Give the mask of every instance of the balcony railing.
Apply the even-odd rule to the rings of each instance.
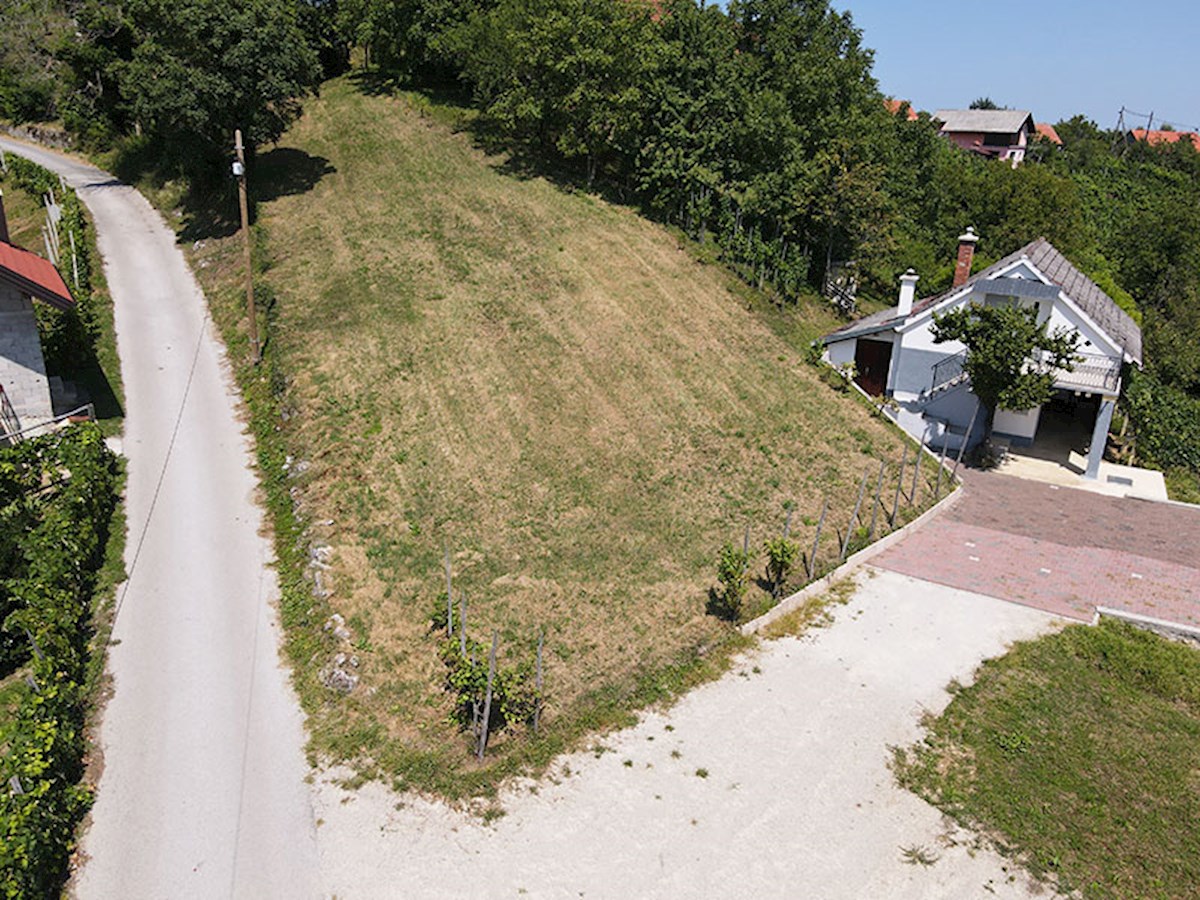
[[[1120,360],[1098,355],[1084,354],[1076,354],[1077,361],[1071,370],[1061,369],[1053,369],[1056,388],[1115,394],[1120,391],[1120,376],[1121,364]],[[1050,360],[1049,354],[1041,351],[1036,358],[1038,363],[1044,367],[1049,366]]]

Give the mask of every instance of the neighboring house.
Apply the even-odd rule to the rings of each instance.
[[[1190,142],[1200,152],[1200,135],[1195,132],[1167,130],[1158,130],[1134,129],[1127,134],[1130,140],[1144,141],[1153,146],[1176,143],[1182,141]]]
[[[1053,125],[1046,123],[1037,123],[1035,126],[1036,134],[1042,138],[1057,146],[1062,146],[1062,141]]]
[[[903,110],[907,121],[915,121],[919,118],[918,114],[912,107],[908,100],[902,100],[891,98],[886,98],[884,102],[888,112],[894,116],[899,115]]]
[[[968,304],[1018,303],[1039,308],[1039,321],[1048,321],[1051,329],[1065,327],[1078,332],[1080,361],[1072,372],[1056,371],[1053,401],[1027,412],[997,410],[993,424],[995,436],[1014,445],[1044,446],[1068,438],[1089,444],[1086,477],[1097,477],[1116,400],[1120,392],[1122,363],[1142,364],[1140,328],[1098,287],[1043,238],[1036,240],[975,275],[968,278],[977,237],[970,228],[961,238],[952,289],[914,303],[917,275],[911,271],[902,276],[898,306],[858,320],[824,337],[825,358],[836,367],[854,364],[856,383],[869,394],[893,398],[893,417],[905,431],[933,447],[954,450],[977,443],[983,436],[984,422],[963,367],[967,348],[959,342],[934,343],[931,327],[934,316]]]
[[[53,417],[51,398],[33,304],[34,299],[62,309],[70,308],[74,302],[68,289],[57,269],[47,260],[11,244],[0,196],[0,442],[8,442],[10,436],[20,432],[33,433],[39,425],[49,422]]]
[[[1019,110],[997,110],[970,109],[966,110],[939,110],[932,116],[939,124],[941,134],[962,148],[986,157],[1009,160],[1014,167],[1020,164],[1036,128],[1031,112]]]

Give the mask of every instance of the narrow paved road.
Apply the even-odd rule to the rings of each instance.
[[[109,664],[116,690],[101,723],[104,769],[84,849],[88,858],[75,882],[81,898],[319,897],[315,826],[307,787],[302,716],[279,661],[270,544],[264,540],[248,441],[236,417],[236,400],[224,353],[206,317],[204,298],[167,226],[140,194],[93,167],[45,150],[0,137],[0,146],[62,174],[92,212],[114,308],[126,398],[128,581],[120,595]]]

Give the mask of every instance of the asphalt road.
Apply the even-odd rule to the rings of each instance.
[[[126,401],[125,455],[128,459],[126,584],[121,591],[109,661],[115,692],[102,717],[104,768],[83,848],[87,858],[74,881],[80,898],[295,897],[320,896],[315,824],[307,784],[302,715],[280,663],[270,542],[264,539],[248,440],[237,417],[237,402],[223,348],[213,334],[202,295],[169,228],[139,193],[94,167],[46,150],[0,137],[0,145],[65,176],[92,213],[112,295]]]

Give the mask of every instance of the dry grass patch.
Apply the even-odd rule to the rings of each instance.
[[[718,548],[750,523],[755,543],[779,529],[786,501],[796,503],[794,530],[802,541],[825,496],[832,499],[830,521],[845,524],[863,473],[900,454],[900,436],[849,397],[832,391],[803,360],[803,339],[829,323],[824,314],[762,312],[760,300],[667,231],[622,208],[535,177],[516,176],[443,121],[456,114],[415,96],[366,97],[347,79],[327,84],[279,149],[263,155],[260,182],[281,183],[298,167],[320,175],[260,205],[260,220],[269,239],[270,345],[286,412],[284,442],[304,473],[290,480],[299,504],[318,538],[333,546],[331,608],[345,617],[363,681],[348,698],[326,694],[312,676],[324,659],[296,660],[317,749],[452,795],[485,788],[506,772],[543,761],[584,729],[621,722],[630,710],[723,670],[727,650],[741,643],[703,611]],[[546,734],[537,742],[500,735],[487,768],[476,770],[454,725],[428,620],[443,586],[442,551],[452,548],[456,587],[468,594],[468,631],[481,641],[499,631],[502,665],[531,662],[539,628],[546,633]],[[227,335],[237,342],[239,300],[226,281],[237,255],[232,242],[214,242],[199,251],[198,264]]]

